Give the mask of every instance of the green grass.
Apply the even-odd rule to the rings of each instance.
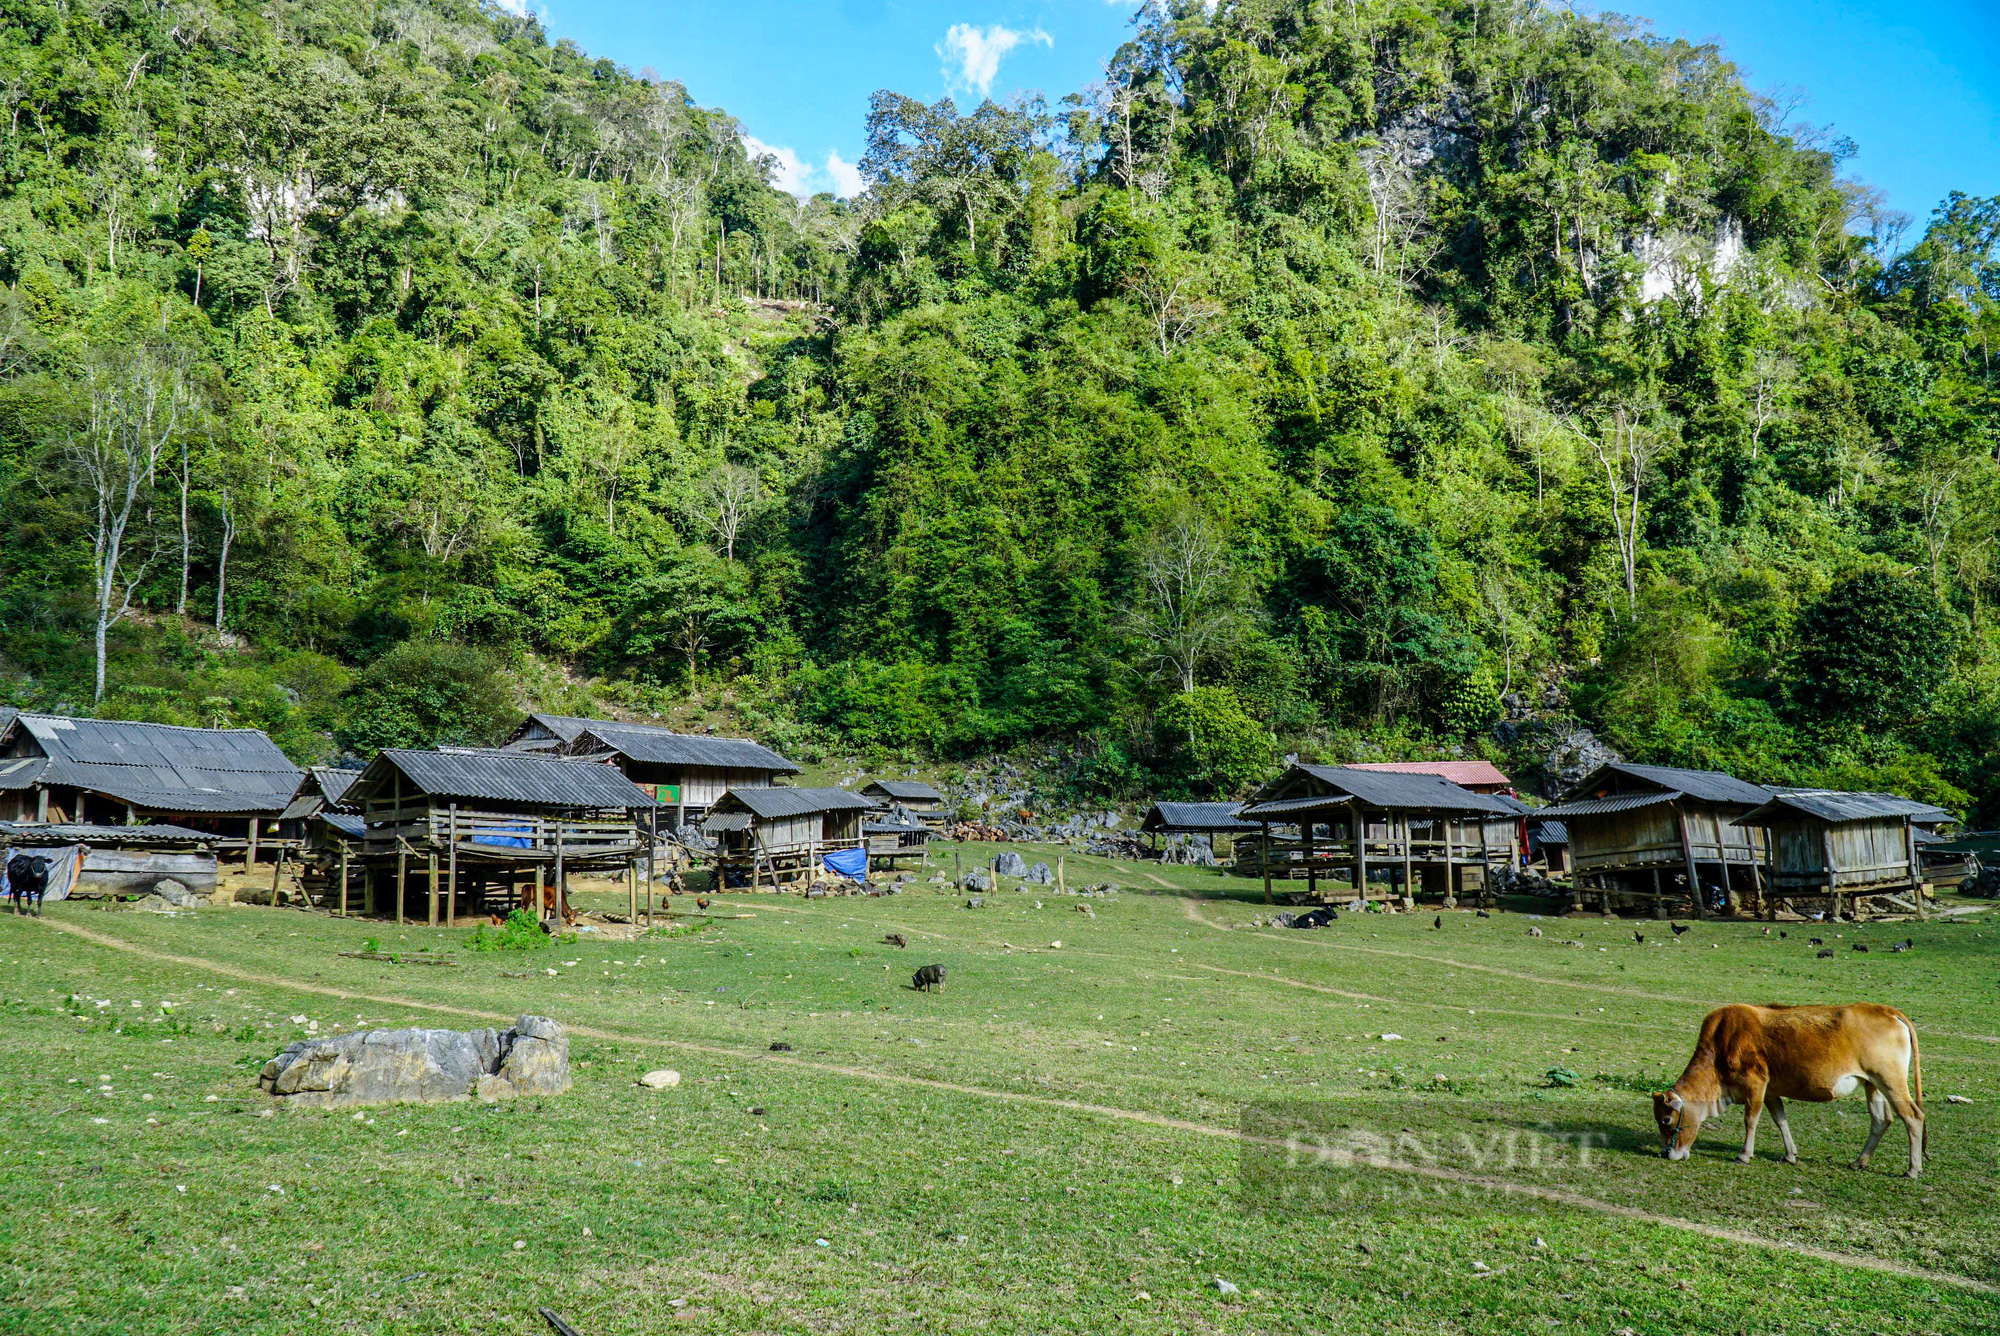
[[[560,944],[530,955],[465,951],[468,934],[240,906],[169,918],[52,904],[47,925],[0,916],[0,1332],[532,1332],[546,1303],[591,1336],[648,1331],[1424,1332],[1977,1331],[2000,1323],[2000,1295],[1862,1267],[1859,1258],[2000,1286],[1994,1222],[2000,1034],[1994,1006],[1999,925],[1822,928],[1699,925],[1676,944],[1661,925],[1543,920],[1536,940],[1524,914],[1348,916],[1319,933],[1260,930],[1261,888],[1210,872],[1069,857],[1068,878],[1129,888],[1108,901],[1001,890],[980,911],[927,882],[896,898],[823,900],[731,895],[717,911],[755,915],[623,942]],[[1701,1014],[1719,1002],[1850,999],[1891,1001],[1915,1017],[1923,1040],[1933,1162],[1924,1180],[1902,1180],[1903,1134],[1892,1129],[1871,1173],[1846,1169],[1867,1128],[1859,1100],[1793,1110],[1804,1164],[1784,1167],[1767,1123],[1758,1164],[1739,1166],[1740,1117],[1704,1134],[1690,1163],[1656,1158],[1644,1092],[1679,1072]],[[280,1045],[317,1027],[481,1024],[452,1011],[549,1014],[576,1028],[575,1090],[559,1099],[266,1116],[255,1072]],[[1343,1211],[1268,1210],[1230,1132],[1250,1107],[1304,1102],[1331,1123],[1492,1147],[1529,1134],[1592,1136],[1589,1165],[1488,1162],[1488,1174],[1591,1203],[1512,1198],[1382,1171],[1309,1170],[1281,1181],[1394,1184],[1400,1195]],[[387,951],[448,950],[462,963],[450,971],[341,957],[369,935]],[[1656,1222],[1660,1216],[1842,1255],[1814,1257]],[[203,965],[173,963],[55,931],[58,922]],[[912,993],[910,971],[934,960],[950,968],[943,994]],[[657,1065],[685,1074],[676,1090],[645,1092],[633,1080]],[[1817,961],[1807,935],[1842,949]],[[968,868],[997,848],[967,846]]]

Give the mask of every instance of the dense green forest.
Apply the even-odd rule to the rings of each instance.
[[[45,709],[268,728],[296,758],[496,735],[525,701],[650,712],[702,700],[785,746],[948,758],[1053,741],[1079,790],[1237,792],[1289,752],[1324,758],[1503,752],[1500,718],[1581,719],[1632,758],[1725,768],[1755,780],[1899,789],[2000,819],[2000,474],[2000,201],[1955,196],[1917,227],[1840,173],[1851,148],[1751,94],[1719,52],[1521,0],[1261,0],[1148,8],[1098,84],[1062,99],[960,108],[878,93],[870,109],[865,197],[800,201],[775,190],[731,118],[499,10],[461,0],[0,0],[0,496],[0,699]]]

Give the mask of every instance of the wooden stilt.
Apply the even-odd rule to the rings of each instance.
[[[1405,812],[1400,818],[1402,857],[1403,894],[1414,902],[1413,865],[1409,816]]]
[[[1317,899],[1317,879],[1315,833],[1315,823],[1309,814],[1302,825],[1302,850],[1307,872],[1308,888],[1308,899]]]
[[[439,874],[439,856],[433,851],[427,856],[428,925],[434,928],[439,926],[440,897]]]
[[[449,864],[446,915],[447,926],[455,921],[458,916],[458,866],[457,803],[453,802],[450,808],[448,834],[448,852]]]
[[[1367,880],[1368,864],[1366,847],[1367,825],[1365,813],[1357,808],[1353,810],[1352,817],[1355,840],[1355,862],[1354,873],[1356,897],[1365,902],[1367,898]]]
[[[349,851],[344,839],[340,845],[339,860],[339,873],[340,887],[338,905],[338,915],[345,918],[348,914],[349,906]]]
[[[1694,914],[1697,919],[1705,918],[1705,901],[1699,881],[1697,864],[1690,835],[1688,813],[1676,810],[1676,819],[1678,835],[1691,896],[1694,902]],[[1723,865],[1726,879],[1726,861]]]
[[[556,835],[553,904],[546,908],[546,916],[560,923],[562,906],[564,902],[566,891],[566,875],[564,841],[564,830],[562,824],[558,822]]]
[[[246,869],[258,861],[258,825],[256,817],[252,817],[248,820],[247,830]]]
[[[399,848],[397,856],[395,898],[396,922],[400,925],[405,922],[405,895],[408,849]]]
[[[1455,903],[1459,890],[1454,853],[1454,820],[1447,817],[1439,817],[1434,820],[1441,827],[1443,838],[1446,896],[1447,900]]]
[[[1270,904],[1273,898],[1269,846],[1269,821],[1260,823],[1260,862],[1263,874],[1264,903]]]

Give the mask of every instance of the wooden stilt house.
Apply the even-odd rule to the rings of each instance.
[[[287,847],[278,823],[298,788],[301,773],[260,730],[248,729],[197,729],[159,724],[20,713],[0,723],[0,820],[108,825],[162,822],[203,834],[217,851],[242,852],[248,861],[257,861],[260,848]]]
[[[699,824],[709,808],[729,790],[773,786],[783,777],[798,773],[801,767],[754,740],[678,733],[660,726],[535,713],[524,722],[505,748],[607,762],[654,796],[662,829]]]
[[[701,828],[715,841],[718,885],[777,889],[812,880],[824,855],[863,848],[868,837],[862,831],[866,815],[877,810],[874,801],[841,788],[755,788],[728,792],[710,808]]]
[[[1657,917],[1673,912],[1699,916],[1755,898],[1767,844],[1762,828],[1736,824],[1737,819],[1770,801],[1774,791],[1720,772],[1614,762],[1598,767],[1561,804],[1537,810],[1537,819],[1560,821],[1566,829],[1579,906],[1609,914],[1623,908],[1647,908]]]
[[[900,808],[927,825],[939,825],[950,819],[951,814],[946,808],[944,795],[929,784],[910,780],[877,780],[861,787],[858,791],[861,795],[872,799],[885,808]]]
[[[413,873],[423,879],[430,925],[449,921],[459,913],[463,889],[474,911],[515,902],[515,886],[584,869],[626,869],[643,852],[645,839],[637,816],[653,807],[653,798],[608,765],[517,753],[388,749],[380,753],[341,796],[362,811],[363,833],[359,857],[364,866],[364,890],[371,912],[391,911],[403,922]]]
[[[1237,815],[1260,826],[1256,860],[1270,898],[1273,879],[1306,880],[1306,899],[1322,899],[1321,879],[1329,881],[1327,894],[1345,898],[1385,899],[1417,894],[1420,887],[1448,896],[1487,892],[1491,869],[1513,863],[1518,819],[1513,806],[1492,795],[1476,794],[1438,776],[1300,764],[1256,792]]]
[[[1891,794],[1781,789],[1766,803],[1734,819],[1734,825],[1766,834],[1766,915],[1807,904],[1825,910],[1831,918],[1864,916],[1873,908],[1926,913],[1921,887],[1925,879],[1918,837],[1956,820],[1949,811]]]

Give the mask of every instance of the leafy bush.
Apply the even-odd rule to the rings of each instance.
[[[1269,731],[1245,710],[1234,692],[1220,687],[1198,687],[1175,696],[1155,714],[1154,729],[1163,777],[1171,787],[1201,795],[1233,794],[1264,777],[1272,765],[1274,745]]]
[[[388,747],[428,748],[440,745],[489,745],[500,741],[517,715],[509,683],[495,657],[475,647],[411,640],[395,647],[371,664],[347,694],[345,717],[335,731],[340,743],[363,756]]]
[[[527,910],[517,908],[509,913],[504,923],[498,928],[483,924],[476,928],[466,943],[467,950],[483,952],[512,951],[529,951],[545,949],[551,940],[534,914]]]

